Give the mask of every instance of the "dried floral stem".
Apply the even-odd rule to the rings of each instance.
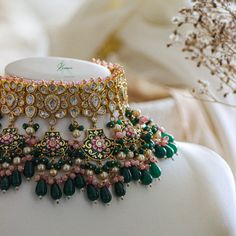
[[[167,46],[171,46],[177,42],[182,44],[182,51],[189,55],[185,58],[195,62],[198,67],[202,66],[208,69],[213,76],[214,80],[218,80],[219,87],[218,92],[221,92],[224,98],[231,94],[236,94],[236,17],[235,8],[236,10],[235,0],[192,0],[191,6],[180,10],[178,16],[174,17],[173,21],[177,26],[170,37],[172,42]],[[195,98],[206,100],[206,96],[209,100],[209,101],[236,107],[236,105],[228,104],[215,96],[208,83],[203,80],[198,80],[199,87],[193,90]],[[190,25],[192,32],[186,34],[184,25]]]

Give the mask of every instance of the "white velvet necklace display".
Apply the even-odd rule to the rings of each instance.
[[[235,183],[231,172],[225,161],[215,153],[203,147],[186,143],[179,143],[179,155],[175,157],[175,161],[169,160],[164,160],[159,163],[163,173],[161,181],[154,182],[152,188],[132,183],[128,189],[124,201],[114,198],[110,206],[106,206],[99,202],[97,205],[91,204],[86,198],[83,192],[77,193],[69,200],[63,198],[58,206],[47,197],[40,201],[34,193],[35,181],[28,182],[24,181],[19,191],[10,190],[5,194],[1,194],[0,209],[0,236],[21,236],[25,235],[44,236],[53,235],[57,236],[74,235],[91,235],[102,236],[106,235],[117,236],[134,235],[139,236],[143,235],[148,236],[154,235],[167,236],[221,236],[236,235],[236,204]],[[88,79],[92,77],[104,77],[109,75],[109,71],[102,67],[88,62],[73,59],[55,58],[32,58],[16,62],[6,67],[6,74],[24,77],[39,80],[74,80]],[[56,127],[65,138],[69,137],[68,125],[64,121]],[[46,122],[41,123],[41,134],[47,130]],[[99,125],[105,128],[106,120],[101,119]],[[17,128],[23,123],[20,118],[16,124]],[[63,65],[61,70],[58,70],[58,66]],[[81,120],[85,122],[85,118]]]

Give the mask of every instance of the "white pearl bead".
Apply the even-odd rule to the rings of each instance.
[[[79,138],[81,134],[79,130],[77,129],[75,129],[72,134],[74,138]]]
[[[26,129],[26,133],[29,135],[31,135],[35,133],[35,131],[33,127],[27,127]]]
[[[137,109],[138,110],[134,110],[133,109],[132,114],[136,117],[140,116],[141,112],[141,110]]]
[[[133,158],[134,157],[134,153],[131,151],[129,151],[127,155],[128,158]]]
[[[119,168],[115,167],[113,167],[112,170],[113,173],[117,173],[119,170]]]
[[[13,164],[17,165],[21,163],[21,161],[20,157],[15,157],[13,160]]]
[[[82,162],[83,161],[79,158],[78,157],[75,161],[76,166],[77,165],[80,165]]]
[[[38,171],[44,171],[45,169],[45,165],[43,164],[39,164],[37,167]]]
[[[30,154],[32,150],[31,147],[24,147],[23,151],[25,155],[26,154]]]
[[[119,152],[117,155],[118,158],[121,159],[125,159],[126,155],[124,152]]]
[[[67,172],[70,171],[71,167],[70,165],[66,164],[63,166],[63,171]]]
[[[108,173],[106,172],[102,172],[100,175],[101,179],[106,179],[108,177]]]
[[[5,169],[9,167],[9,163],[5,162],[2,164],[3,169],[4,168]]]
[[[87,169],[86,174],[89,176],[93,175],[93,171],[92,170],[88,170]]]

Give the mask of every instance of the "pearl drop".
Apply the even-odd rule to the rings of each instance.
[[[35,131],[33,127],[27,127],[26,129],[26,133],[29,135],[31,135],[35,133]]]
[[[20,157],[15,157],[13,160],[13,164],[17,165],[21,163],[21,161]]]
[[[24,147],[23,151],[25,155],[26,154],[30,154],[32,150],[31,147]]]
[[[4,168],[5,169],[9,167],[9,163],[5,162],[2,164],[3,169]]]
[[[63,171],[68,172],[71,168],[71,166],[67,164],[66,163],[63,167]]]
[[[37,167],[38,171],[44,171],[45,169],[45,165],[43,164],[39,164]]]
[[[57,175],[57,170],[53,169],[51,169],[49,173],[50,173],[51,177],[52,175],[53,177]]]
[[[75,129],[72,134],[74,138],[79,138],[81,134],[79,130],[77,129]]]
[[[146,152],[146,153],[147,156],[151,156],[152,154],[152,152],[149,148]]]

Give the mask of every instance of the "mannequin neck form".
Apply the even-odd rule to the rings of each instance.
[[[228,167],[217,154],[205,148],[191,144],[179,143],[179,156],[174,163],[167,160],[159,163],[165,174],[160,182],[154,184],[152,190],[132,184],[124,201],[113,200],[112,206],[106,207],[100,204],[96,206],[90,205],[82,193],[76,193],[69,202],[66,198],[57,207],[51,202],[46,199],[40,201],[34,197],[33,188],[29,188],[27,184],[23,184],[17,194],[11,190],[6,194],[1,196],[0,206],[1,210],[0,217],[1,236],[20,236],[33,234],[37,236],[55,235],[59,236],[70,235],[94,235],[101,236],[106,235],[115,236],[135,234],[137,236],[145,235],[150,236],[155,232],[159,235],[174,235],[179,236],[188,235],[197,236],[236,235],[235,218],[236,206],[235,199],[235,184],[230,171]],[[91,77],[104,77],[109,76],[109,72],[104,67],[91,63],[72,59],[56,58],[30,58],[8,64],[5,71],[7,75],[18,76],[35,80],[66,80],[71,81],[87,79]],[[64,119],[55,127],[65,135],[69,135],[67,121]],[[47,130],[47,122],[40,120],[46,124],[41,126],[41,134]],[[17,119],[16,126],[20,127],[25,120]],[[97,125],[104,126],[105,117]],[[86,122],[86,118],[81,117],[79,122]],[[73,66],[73,74],[67,71]],[[59,63],[61,70],[57,70]],[[9,210],[10,205],[14,211]]]
[[[65,58],[57,57],[48,57],[46,58],[35,57],[23,59],[13,62],[9,64],[5,67],[5,74],[11,76],[22,77],[26,79],[37,80],[58,80],[66,82],[66,81],[71,82],[76,82],[93,78],[97,78],[99,77],[104,78],[110,75],[110,71],[106,68],[100,65],[90,62],[81,60]]]
[[[13,62],[9,64],[5,67],[5,75],[10,76],[22,77],[26,79],[41,81],[43,80],[50,81],[79,82],[84,80],[88,80],[92,78],[104,78],[109,77],[111,73],[107,68],[97,64],[91,62],[80,60],[67,58],[55,57],[48,57],[44,58],[37,57],[33,58],[29,58],[23,59]],[[70,118],[65,118],[58,121],[55,128],[60,132],[61,132],[63,137],[67,139],[71,138],[71,134],[68,130],[68,125],[70,122]],[[46,120],[36,118],[35,121],[39,123],[41,128],[38,132],[38,135],[43,135],[48,129],[48,124]],[[108,114],[98,118],[97,126],[103,127],[109,120]],[[21,125],[28,120],[25,119],[27,118],[19,117],[15,123],[21,133],[25,133]],[[86,118],[82,116],[78,116],[78,121],[86,127],[88,127],[91,125],[90,121]],[[2,123],[6,127],[8,122],[4,117]]]

